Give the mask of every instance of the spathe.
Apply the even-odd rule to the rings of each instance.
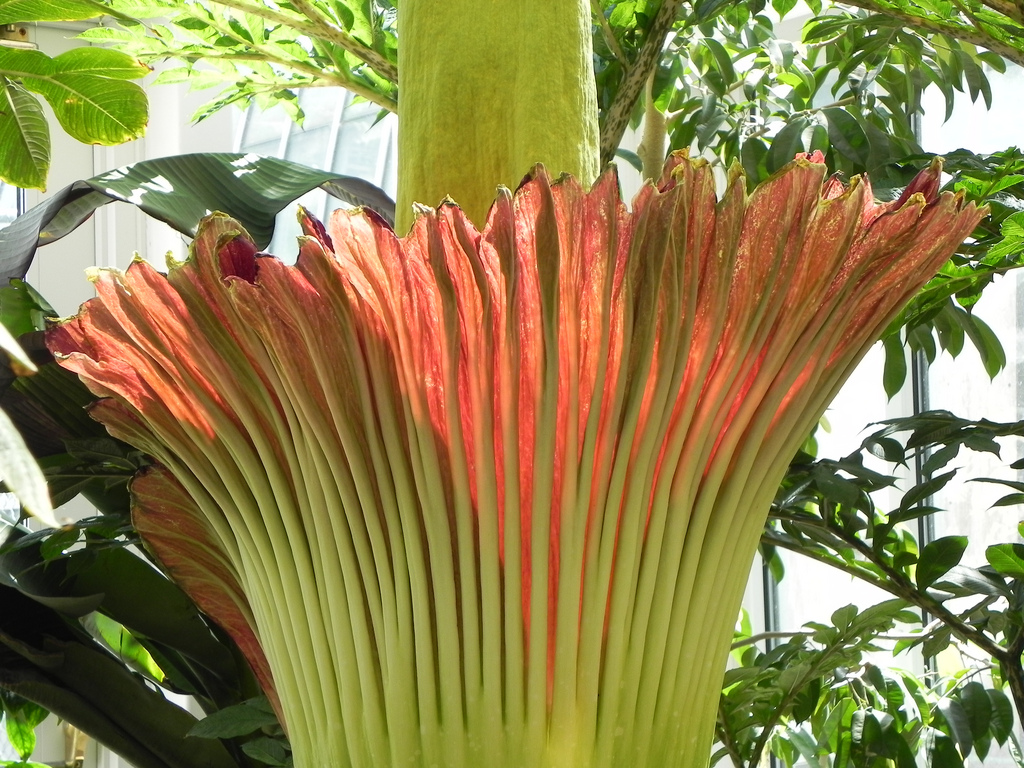
[[[813,158],[798,159],[748,195],[737,173],[719,201],[707,165],[675,156],[658,187],[645,187],[628,211],[609,172],[587,193],[570,177],[551,182],[541,167],[513,194],[501,191],[480,233],[453,203],[423,210],[403,240],[372,213],[337,213],[327,229],[308,219],[296,266],[262,256],[233,221],[216,215],[204,224],[189,260],[164,277],[143,262],[95,275],[99,296],[48,337],[52,351],[104,398],[94,412],[115,435],[151,453],[163,468],[136,482],[136,523],[167,567],[238,640],[265,681],[271,676],[298,767],[329,765],[703,765],[729,635],[764,516],[789,459],[857,361],[893,316],[973,229],[982,213],[956,195],[937,195],[939,166],[926,170],[901,202],[878,205],[860,179],[845,189]],[[160,535],[177,513],[188,535]]]

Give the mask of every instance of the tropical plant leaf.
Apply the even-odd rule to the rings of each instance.
[[[383,191],[365,180],[306,167],[284,160],[234,153],[186,155],[143,161],[68,186],[0,231],[0,283],[24,276],[38,246],[54,241],[74,230],[98,208],[113,201],[130,202],[180,232],[192,237],[201,219],[212,211],[226,211],[238,220],[262,249],[269,245],[274,232],[274,217],[288,204],[312,189],[320,187],[345,202],[370,208],[392,223],[396,205]]]
[[[81,628],[15,590],[0,585],[0,686],[36,703],[83,730],[139,768],[237,768],[237,763],[221,743],[185,740],[185,735],[196,722],[194,717],[149,686],[93,641]]]
[[[31,21],[76,21],[89,19],[105,14],[105,9],[101,4],[92,0],[48,0],[44,3],[37,0],[0,0],[0,25]]]
[[[0,144],[3,148],[3,158],[0,162],[0,180],[18,187],[36,189],[44,189],[50,161],[50,145],[49,130],[44,113],[38,101],[20,85],[6,77],[0,77]]]
[[[229,738],[246,735],[264,727],[278,725],[278,719],[264,697],[247,701],[211,714],[193,726],[188,735],[194,737],[209,739]]]
[[[916,580],[919,589],[926,589],[942,576],[959,563],[967,547],[967,538],[963,536],[946,536],[938,539],[928,544],[921,552],[916,572]]]
[[[64,130],[75,139],[85,143],[117,144],[142,136],[148,119],[148,101],[142,87],[128,80],[142,78],[150,70],[128,55],[111,49],[84,47],[70,50],[51,59],[40,51],[19,49],[0,49],[0,74],[14,80],[19,80],[25,89],[40,94],[47,100]]]

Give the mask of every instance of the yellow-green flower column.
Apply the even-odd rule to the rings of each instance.
[[[457,201],[479,227],[500,183],[514,189],[535,163],[544,163],[552,174],[570,173],[587,186],[597,177],[599,162],[597,108],[592,58],[590,6],[581,0],[405,0],[400,4],[398,232],[405,233],[411,223],[413,203],[436,205],[447,196]]]

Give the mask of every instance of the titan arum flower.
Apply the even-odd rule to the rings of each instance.
[[[370,212],[337,213],[326,229],[308,217],[294,267],[260,253],[233,220],[216,214],[203,225],[187,262],[171,264],[166,277],[139,259],[124,273],[104,269],[92,275],[99,295],[48,336],[51,349],[101,397],[91,411],[114,434],[150,453],[157,463],[133,482],[135,525],[166,568],[240,644],[276,707],[292,743],[296,768],[705,766],[732,624],[767,510],[788,462],[856,362],[901,306],[971,232],[981,213],[952,194],[939,195],[936,163],[894,203],[876,204],[866,180],[829,181],[819,157],[799,158],[748,196],[743,177],[733,172],[719,201],[709,167],[680,156],[626,208],[611,171],[597,178],[597,134],[586,2],[402,1],[399,225],[402,239]],[[538,161],[576,176],[554,180],[538,165],[514,193],[493,189],[514,183]],[[465,204],[415,209],[411,201],[435,203],[448,193]]]
[[[91,412],[115,435],[151,453],[158,463],[133,483],[135,525],[169,571],[238,640],[274,701],[293,744],[296,766],[704,766],[728,641],[765,513],[792,454],[857,361],[899,308],[972,230],[980,213],[953,194],[937,195],[939,166],[933,164],[896,203],[875,204],[866,180],[842,187],[815,158],[800,158],[748,196],[737,173],[718,202],[708,166],[674,156],[659,185],[645,188],[626,210],[610,171],[587,192],[569,176],[553,182],[539,166],[515,193],[500,192],[480,232],[453,203],[420,210],[409,235],[401,240],[371,212],[336,213],[327,230],[309,218],[294,267],[260,253],[232,219],[216,215],[204,223],[187,262],[171,264],[167,277],[139,259],[125,272],[102,270],[93,275],[98,296],[49,336],[50,347],[101,396]]]

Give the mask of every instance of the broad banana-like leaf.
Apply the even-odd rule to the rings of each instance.
[[[270,243],[274,229],[274,217],[289,203],[318,186],[348,204],[369,207],[391,222],[394,216],[394,202],[381,190],[365,180],[313,169],[283,160],[247,154],[215,153],[186,155],[143,161],[85,180],[73,183],[0,230],[0,285],[5,285],[10,278],[24,278],[38,246],[60,239],[88,219],[97,208],[115,201],[129,202],[186,235],[193,236],[201,219],[215,211],[228,212],[244,225],[261,249]]]
[[[0,551],[0,578],[32,599],[73,617],[98,610],[130,630],[142,644],[171,665],[162,668],[169,682],[223,706],[238,703],[240,693],[255,690],[247,669],[240,667],[229,646],[220,641],[189,598],[153,566],[128,549],[118,546],[89,546],[58,557],[46,558],[39,547],[44,540],[37,536],[11,538]],[[192,669],[206,670],[197,677]],[[227,691],[233,692],[226,700],[221,694]],[[179,683],[178,676],[190,678]]]
[[[44,707],[84,731],[140,768],[237,768],[239,763],[221,742],[185,738],[197,721],[191,714],[166,699],[99,646],[80,629],[65,622],[59,614],[7,586],[0,586],[0,685]]]

